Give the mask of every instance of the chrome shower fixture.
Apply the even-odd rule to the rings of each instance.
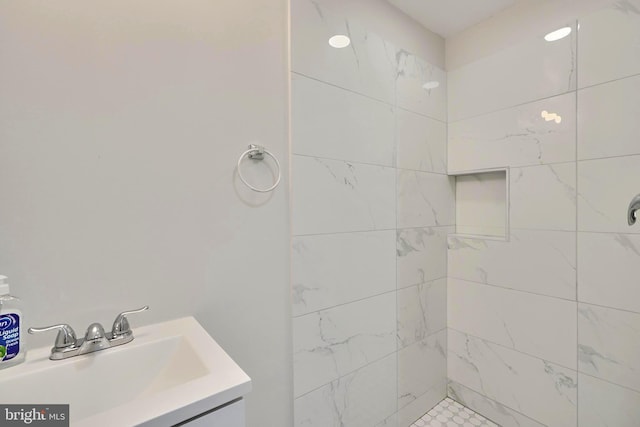
[[[631,226],[635,224],[637,218],[637,214],[636,214],[640,209],[640,194],[637,194],[632,200],[629,205],[628,210],[628,222],[629,226]]]

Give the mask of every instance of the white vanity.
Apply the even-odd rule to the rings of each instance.
[[[135,339],[130,343],[98,352],[55,361],[49,360],[50,348],[42,348],[29,351],[25,363],[2,371],[0,378],[0,388],[12,391],[3,395],[3,403],[70,404],[71,427],[118,427],[132,426],[161,427],[178,425],[217,427],[245,427],[244,397],[251,389],[251,380],[209,335],[192,316],[133,329]]]

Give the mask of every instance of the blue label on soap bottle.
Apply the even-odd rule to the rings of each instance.
[[[11,313],[0,316],[0,362],[12,359],[18,355],[20,348],[20,319],[19,314]]]

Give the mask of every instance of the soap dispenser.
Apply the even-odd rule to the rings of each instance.
[[[7,282],[7,277],[0,275],[0,369],[19,364],[24,361],[26,352],[22,340],[22,320],[21,301],[17,298],[11,295],[9,285]]]

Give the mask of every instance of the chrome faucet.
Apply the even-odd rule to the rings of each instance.
[[[637,213],[640,209],[640,194],[637,194],[632,200],[629,205],[628,210],[628,222],[629,226],[631,226],[635,223],[638,218]]]
[[[50,360],[60,360],[79,355],[86,354],[116,346],[128,343],[133,340],[133,333],[127,319],[127,315],[138,313],[149,309],[149,306],[145,306],[140,309],[122,312],[116,317],[110,333],[105,333],[103,326],[99,323],[92,323],[88,328],[83,339],[77,339],[74,331],[68,324],[61,324],[38,328],[28,328],[30,334],[55,330],[59,330],[54,346],[51,350]]]

